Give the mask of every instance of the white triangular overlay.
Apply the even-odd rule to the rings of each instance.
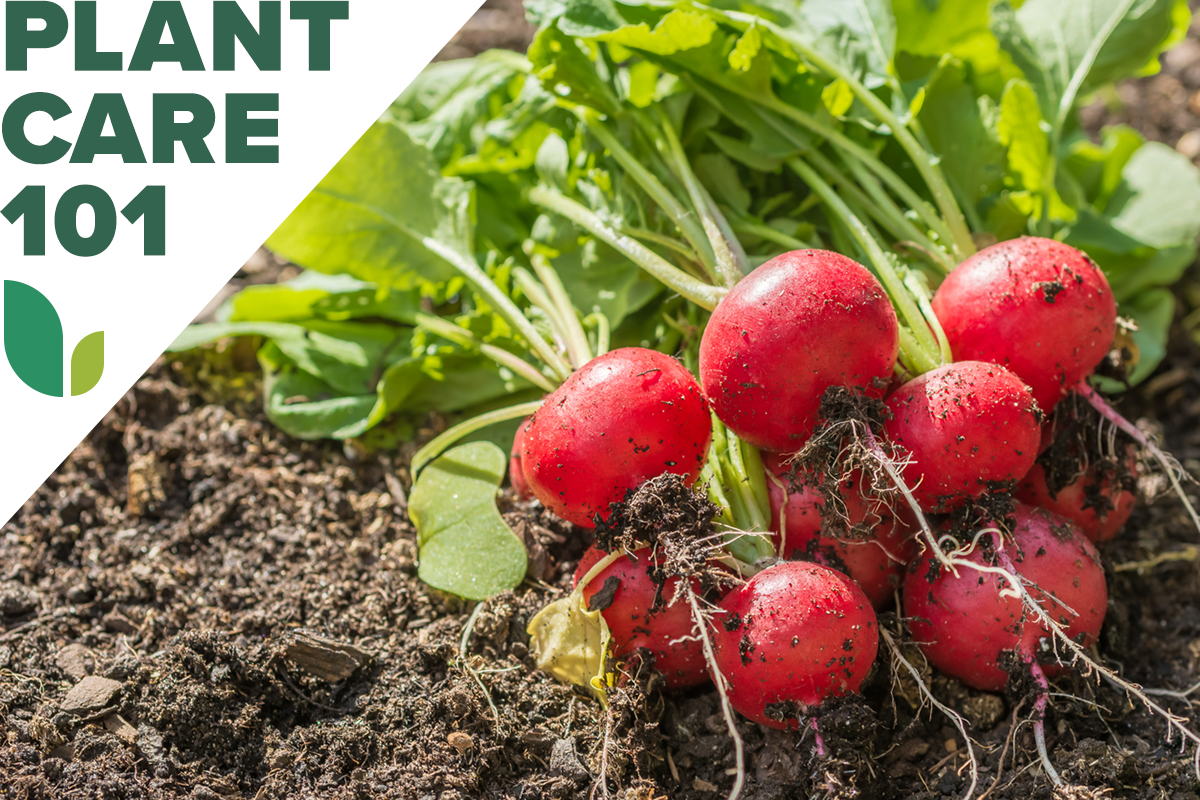
[[[71,164],[68,159],[42,166],[25,164],[0,147],[0,209],[28,185],[47,186],[50,231],[46,257],[23,257],[23,226],[0,218],[0,279],[24,282],[42,292],[56,308],[63,325],[66,365],[76,342],[95,330],[105,332],[105,373],[96,388],[80,397],[51,398],[30,390],[0,358],[0,523],[9,519],[278,225],[481,4],[481,0],[350,0],[350,20],[332,22],[331,70],[308,72],[308,22],[289,19],[289,2],[283,4],[283,71],[260,73],[239,46],[235,72],[212,72],[212,0],[184,0],[183,7],[208,70],[184,73],[177,64],[156,65],[151,72],[74,72],[74,29],[57,48],[31,51],[28,72],[4,72],[0,84],[0,109],[29,92],[51,92],[67,102],[73,113],[54,122],[44,113],[30,118],[25,130],[30,141],[41,144],[56,136],[73,143],[95,93],[122,93],[148,158],[152,160],[152,97],[154,93],[198,93],[209,99],[217,110],[217,125],[207,140],[217,164],[190,164],[177,144],[177,164],[123,164],[118,156],[98,156],[93,164]],[[167,256],[144,257],[141,221],[134,226],[119,217],[115,241],[107,251],[90,259],[69,255],[53,236],[55,203],[69,187],[90,184],[104,189],[120,209],[148,185],[167,186]],[[279,118],[279,164],[224,164],[224,106],[226,93],[280,93],[280,107]],[[150,0],[99,0],[97,17],[99,50],[123,52],[127,66],[151,4]],[[241,2],[250,20],[258,20],[258,2]],[[90,214],[83,212],[78,223],[82,234],[91,232]],[[72,16],[75,3],[58,3]]]

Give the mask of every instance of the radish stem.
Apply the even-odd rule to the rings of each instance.
[[[1153,455],[1163,468],[1176,494],[1180,499],[1194,526],[1200,532],[1200,517],[1184,491],[1180,482],[1178,473],[1180,469],[1176,463],[1159,448],[1143,433],[1108,404],[1084,379],[1075,386],[1075,391],[1086,399],[1103,417],[1132,438],[1141,446]]]
[[[692,246],[707,274],[714,281],[719,279],[718,262],[706,230],[694,220],[694,212],[689,212],[649,169],[639,162],[635,156],[624,147],[593,111],[580,109],[579,114],[589,130],[613,156],[630,177],[660,206]]]
[[[425,314],[418,314],[416,318],[420,326],[456,343],[470,347],[478,348],[480,352],[501,366],[507,368],[536,386],[548,392],[553,392],[559,384],[548,378],[533,366],[515,354],[496,346],[481,342],[472,332],[445,319]]]
[[[735,285],[745,274],[745,256],[739,245],[731,244],[726,234],[728,223],[723,226],[717,221],[721,215],[693,172],[687,156],[670,122],[659,109],[659,127],[665,140],[670,164],[673,164],[676,175],[683,183],[690,196],[693,206],[701,213],[701,222],[708,241],[716,258],[716,268],[723,283],[728,287]]]
[[[770,22],[742,12],[727,11],[728,18],[750,24],[760,24],[794,47],[806,59],[823,72],[844,82],[861,102],[882,122],[890,128],[893,135],[910,157],[925,181],[951,233],[951,240],[960,258],[965,258],[975,253],[975,247],[961,210],[934,157],[918,143],[906,126],[887,105],[861,83],[856,76],[829,59],[795,34]]]
[[[482,414],[450,428],[430,441],[415,454],[411,463],[411,472],[414,477],[431,461],[441,454],[451,445],[468,435],[491,425],[515,419],[519,419],[534,413],[542,406],[543,400],[530,402],[500,409]]]
[[[565,217],[624,254],[648,273],[679,294],[705,309],[712,310],[726,293],[726,289],[706,284],[688,275],[631,237],[620,232],[606,223],[595,213],[556,190],[543,186],[537,186],[530,190],[529,197],[531,202]]]
[[[562,333],[573,366],[577,369],[591,360],[592,356],[586,334],[580,322],[575,308],[560,278],[546,257],[539,253],[533,251],[530,255],[530,262],[548,293],[562,320]]]
[[[525,338],[531,349],[562,381],[571,375],[571,368],[547,342],[511,299],[500,289],[474,261],[432,237],[423,236],[406,228],[413,237],[422,242],[426,248],[454,267],[474,290],[484,297],[497,313]]]

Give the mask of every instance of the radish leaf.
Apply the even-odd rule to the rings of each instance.
[[[471,600],[481,600],[519,585],[526,573],[527,561],[525,548],[501,517],[495,503],[496,492],[503,480],[508,459],[500,448],[486,442],[477,442],[455,448],[431,462],[422,472],[413,486],[409,501],[409,514],[417,528],[420,552],[419,575],[423,581],[435,587]]]
[[[446,282],[458,276],[448,263],[424,244],[425,236],[472,260],[471,184],[442,176],[429,151],[396,124],[378,123],[371,127],[267,241],[270,248],[302,266],[328,273],[344,273],[388,287],[408,288]]]

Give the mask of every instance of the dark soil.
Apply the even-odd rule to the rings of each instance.
[[[632,681],[605,712],[585,694],[553,682],[534,668],[524,628],[535,611],[564,592],[587,540],[530,506],[502,497],[503,508],[530,545],[534,575],[521,588],[475,607],[432,591],[416,578],[414,532],[405,515],[406,461],[416,447],[369,457],[341,444],[292,441],[265,422],[258,402],[251,351],[238,344],[214,356],[157,363],[0,532],[0,796],[18,798],[400,797],[418,799],[587,797],[607,763],[609,795],[627,798],[716,798],[728,792],[735,755],[712,689],[648,696]],[[751,798],[820,797],[933,798],[962,796],[968,775],[964,743],[946,717],[923,707],[915,684],[882,652],[862,697],[825,708],[820,723],[829,756],[816,758],[810,737],[743,724]],[[1200,541],[1159,479],[1142,479],[1140,491],[1163,495],[1138,509],[1121,538],[1104,549],[1112,599],[1098,654],[1130,679],[1149,687],[1183,690],[1200,680],[1200,566],[1193,560],[1169,560],[1139,571],[1120,566],[1184,550]],[[1070,786],[1063,797],[1197,798],[1190,750],[1167,738],[1164,722],[1094,679],[1060,679],[1046,722],[1052,757]],[[980,748],[980,790],[992,798],[1052,797],[1034,753],[1028,701],[977,692],[925,671],[935,695],[966,718]],[[1118,404],[1157,433],[1195,476],[1200,470],[1200,352],[1189,326],[1200,303],[1200,284],[1193,275],[1180,289],[1180,313],[1168,358],[1154,378]],[[1200,108],[1200,40],[1193,36],[1182,55],[1168,57],[1166,74],[1121,87],[1122,108],[1106,111],[1172,143],[1194,128]],[[461,56],[488,43],[522,47],[528,33],[513,21],[514,3],[487,3],[476,23],[446,53]],[[1189,699],[1156,697],[1196,728],[1200,721]],[[244,281],[281,266],[259,261],[237,279]],[[472,611],[477,612],[465,653],[459,644]],[[880,625],[899,632],[898,620],[885,614]]]

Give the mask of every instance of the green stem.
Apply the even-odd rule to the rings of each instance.
[[[592,355],[586,334],[573,304],[559,276],[546,257],[539,253],[533,251],[530,255],[530,262],[549,294],[563,320],[563,327],[561,331],[574,367],[578,369],[591,360]]]
[[[860,161],[848,158],[846,162],[855,179],[874,200],[876,205],[886,216],[892,225],[890,229],[898,240],[914,242],[944,274],[948,274],[955,266],[945,251],[914,225],[895,204],[879,184],[877,179],[867,171]]]
[[[662,283],[694,303],[708,310],[713,310],[728,290],[701,282],[674,266],[633,238],[623,234],[606,223],[590,210],[555,190],[544,186],[537,186],[530,190],[529,197],[531,202],[565,217],[621,252]]]
[[[891,214],[844,174],[833,162],[817,150],[809,150],[804,155],[811,164],[822,173],[830,184],[838,186],[839,190],[845,194],[848,201],[852,202],[889,231],[894,238],[903,240],[910,232],[917,237],[923,236],[909,222],[907,229],[903,223],[907,222],[894,206],[895,213]],[[890,199],[884,195],[884,200],[890,204]]]
[[[756,236],[792,250],[811,249],[818,249],[816,245],[787,235],[765,224],[744,218],[737,218],[732,221],[734,230],[744,235]]]
[[[544,313],[554,334],[561,337],[566,324],[559,310],[545,289],[531,273],[521,267],[516,267],[513,271],[513,277],[517,287],[521,290],[533,305]]]
[[[643,228],[625,226],[622,230],[626,235],[663,246],[680,254],[689,261],[700,264],[699,254],[687,244],[669,236]]]
[[[919,273],[907,271],[903,278],[905,285],[915,299],[926,321],[933,333],[938,343],[942,364],[953,362],[953,357],[949,341],[932,307],[929,289],[924,280],[924,276]]]
[[[552,392],[557,388],[558,384],[546,377],[533,366],[516,355],[500,347],[482,342],[471,332],[443,318],[425,314],[417,314],[416,319],[419,325],[449,340],[465,346],[477,348],[481,353],[499,365],[508,369],[524,378],[532,384],[548,392]]]
[[[594,326],[596,330],[596,346],[594,350],[596,357],[606,354],[609,350],[610,344],[610,324],[608,318],[603,314],[599,312],[595,312],[584,318],[584,323],[590,326]]]
[[[788,159],[788,164],[811,189],[818,194],[847,228],[869,258],[893,302],[912,334],[916,348],[907,353],[910,360],[919,367],[919,373],[928,371],[941,364],[938,359],[939,347],[918,307],[895,271],[889,258],[860,219],[855,215],[846,204],[812,168],[799,159]],[[907,349],[902,336],[901,343],[902,351]]]
[[[1055,191],[1055,185],[1059,150],[1061,146],[1061,135],[1079,90],[1112,32],[1133,6],[1135,0],[1124,0],[1109,16],[1099,34],[1092,41],[1088,49],[1074,71],[1060,99],[1050,134],[1049,149],[1049,158],[1043,183],[1043,199],[1039,214],[1040,231],[1047,237],[1050,233],[1048,218],[1051,193]]]
[[[720,280],[716,257],[705,231],[696,221],[694,214],[686,209],[652,172],[636,159],[593,113],[580,113],[588,129],[613,156],[626,172],[664,211],[692,246],[706,272],[713,281]]]
[[[762,119],[801,150],[811,149],[810,144],[779,120],[776,113],[799,123],[829,142],[848,160],[856,160],[872,172],[929,226],[947,246],[953,246],[953,237],[947,224],[929,204],[922,198],[898,175],[870,152],[835,129],[822,123],[800,109],[772,98],[764,98],[745,95],[763,107],[754,109]]]
[[[683,183],[694,206],[700,214],[704,232],[716,258],[716,267],[721,280],[731,289],[745,274],[745,256],[740,250],[740,244],[736,249],[731,243],[717,218],[721,215],[693,172],[686,154],[671,123],[659,109],[658,120],[669,157],[669,163],[673,164],[676,175]]]
[[[564,380],[571,375],[571,368],[546,341],[511,299],[505,295],[478,265],[471,259],[431,237],[423,236],[412,230],[404,228],[428,249],[446,261],[457,270],[474,290],[484,297],[497,313],[525,338],[531,349],[556,375],[560,380]]]
[[[491,425],[531,415],[541,407],[543,399],[496,410],[472,418],[452,427],[436,437],[419,450],[413,458],[411,464],[411,472],[414,478],[428,463],[441,454],[449,447],[466,436]]]
[[[919,144],[905,125],[884,102],[862,84],[854,74],[831,60],[792,32],[748,14],[730,11],[726,12],[730,18],[740,20],[748,24],[756,20],[794,47],[805,58],[822,71],[835,78],[843,80],[859,100],[882,122],[888,126],[898,142],[910,156],[926,183],[942,216],[949,228],[958,257],[965,259],[975,252],[974,244],[960,208],[934,156]]]

